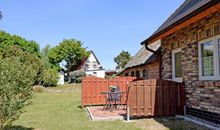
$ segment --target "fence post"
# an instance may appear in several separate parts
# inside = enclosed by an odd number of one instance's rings
[[[130,113],[129,106],[127,106],[127,122],[130,122]]]
[[[184,105],[184,116],[186,116],[186,105]]]

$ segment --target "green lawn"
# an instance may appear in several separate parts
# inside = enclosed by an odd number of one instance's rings
[[[119,130],[133,130],[138,129],[134,124],[130,123],[126,123],[122,121],[99,121],[97,122],[89,120],[89,118],[86,111],[80,108],[80,93],[81,92],[77,91],[75,92],[66,92],[60,93],[54,92],[56,93],[50,92],[36,93],[33,99],[33,104],[27,107],[26,112],[22,114],[19,120],[14,123],[15,129],[18,129],[20,125],[21,127],[22,125],[21,130],[29,128],[33,128],[39,130],[110,130],[114,129]],[[81,88],[74,86],[75,90],[79,90]],[[64,88],[60,87],[55,90],[57,90],[60,88],[60,90],[64,90]],[[68,89],[73,89],[69,87],[65,87],[65,89],[70,90]]]
[[[145,129],[158,130],[180,129],[184,130],[193,129],[202,129],[201,127],[195,126],[188,122],[181,120],[177,120],[173,118],[148,119],[136,120],[129,123],[122,121],[116,120],[118,121],[92,121],[90,120],[86,111],[80,108],[80,85],[75,85],[73,86],[66,86],[64,87],[60,86],[57,88],[50,88],[49,87],[50,91],[46,91],[46,90],[42,93],[36,93],[32,99],[33,103],[25,109],[25,112],[21,116],[18,121],[14,122],[12,129],[19,130],[33,130],[31,129],[40,130],[136,130]],[[67,92],[68,89],[71,92]],[[55,90],[53,91],[50,90]]]

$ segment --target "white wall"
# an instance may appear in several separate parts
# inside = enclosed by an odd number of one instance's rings
[[[98,70],[101,66],[102,65],[98,64],[98,62],[92,52],[89,57],[88,57],[83,65],[83,69],[86,70]]]
[[[89,76],[93,76],[101,78],[105,78],[105,70],[95,70],[91,71],[85,71],[86,75]]]
[[[60,85],[64,85],[64,74],[59,73],[58,77],[59,75],[58,83],[56,84]]]

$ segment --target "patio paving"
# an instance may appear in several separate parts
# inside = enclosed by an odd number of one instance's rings
[[[97,120],[95,121],[100,120],[124,120],[124,118],[126,115],[126,108],[125,110],[123,106],[118,107],[117,109],[115,108],[111,109],[113,110],[107,109],[103,109],[103,106],[94,106],[92,107],[87,107],[87,109],[89,113],[90,117],[93,120]]]

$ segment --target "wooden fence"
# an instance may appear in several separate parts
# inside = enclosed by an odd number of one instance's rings
[[[178,83],[171,81],[170,81],[152,79],[150,80],[141,80],[132,82],[129,84],[128,101],[127,107],[129,110],[129,115],[132,116],[138,116],[136,117],[143,116],[173,116],[177,114],[183,114],[185,102],[185,99],[184,86],[182,83]]]
[[[83,80],[82,84],[81,99],[82,107],[86,106],[87,105],[102,105],[106,103],[106,95],[101,94],[101,92],[108,91],[109,86],[112,85],[116,85],[120,87],[120,91],[127,91],[128,86],[127,85],[127,84],[137,78],[133,77],[120,77],[111,79],[107,79],[94,77],[84,77]],[[123,94],[122,101],[123,104],[125,104],[127,94]]]

